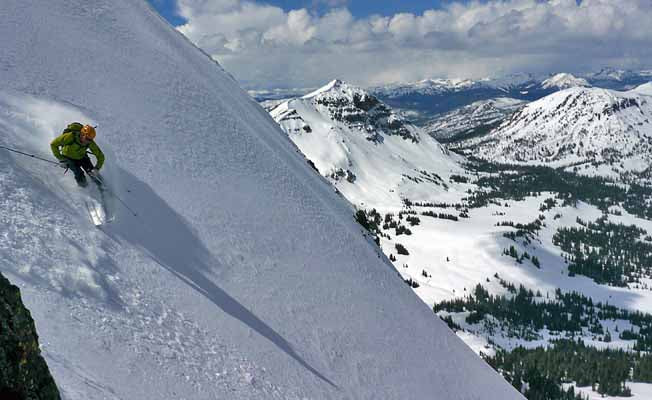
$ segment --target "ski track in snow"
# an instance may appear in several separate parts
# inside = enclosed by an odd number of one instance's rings
[[[66,329],[91,329],[92,337],[87,338],[109,355],[115,343],[129,343],[131,353],[128,369],[146,379],[154,379],[148,369],[162,369],[167,376],[176,376],[198,394],[240,392],[251,395],[252,391],[266,398],[285,399],[288,393],[266,380],[266,371],[259,368],[200,327],[192,318],[170,307],[164,299],[145,289],[147,282],[135,280],[112,261],[113,253],[122,253],[123,264],[133,268],[143,262],[141,255],[125,243],[119,243],[92,225],[83,204],[94,199],[88,193],[93,187],[77,188],[71,173],[63,177],[63,171],[40,160],[11,155],[0,158],[0,225],[5,227],[0,238],[0,259],[3,271],[21,286],[25,297],[33,304],[55,302],[79,324]],[[17,137],[17,143],[28,149],[31,143],[40,143],[30,150],[47,157],[44,146],[53,138],[48,132],[57,130],[63,124],[44,127],[44,121],[29,120],[31,105],[36,102],[41,110],[39,115],[53,115],[42,108],[48,103],[21,96],[13,98],[3,93],[4,107],[0,127],[7,130],[20,128],[30,136]],[[61,388],[64,400],[88,399],[90,389],[98,396],[111,399],[123,398],[82,366],[69,361],[56,346],[46,342],[41,344],[44,355],[55,372],[69,377],[75,384]],[[76,115],[72,108],[50,103],[50,110],[62,111],[72,119],[89,120],[82,115]],[[53,293],[63,296],[65,302],[60,302]],[[163,287],[153,293],[164,293]]]

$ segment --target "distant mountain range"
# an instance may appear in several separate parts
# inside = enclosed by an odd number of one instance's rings
[[[652,80],[652,71],[626,71],[605,68],[597,72],[573,75],[566,73],[539,75],[524,73],[513,74],[498,78],[490,78],[474,80],[444,79],[432,79],[411,83],[392,84],[370,88],[370,92],[389,105],[406,113],[418,125],[425,125],[436,116],[479,101],[500,98],[511,98],[526,101],[534,101],[560,90],[575,86],[592,86],[617,90],[628,90]]]
[[[476,156],[495,161],[544,164],[554,166],[574,166],[589,173],[617,177],[623,174],[649,171],[652,161],[652,82],[624,92],[598,88],[574,87],[557,92],[527,105],[507,119],[488,135],[464,142],[462,146],[468,148]]]

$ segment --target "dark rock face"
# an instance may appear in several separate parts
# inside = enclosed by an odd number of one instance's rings
[[[369,133],[367,140],[378,143],[382,142],[382,138],[377,132],[381,132],[387,135],[397,135],[406,140],[410,140],[416,143],[419,139],[407,127],[412,123],[393,113],[392,110],[373,96],[361,91],[352,94],[352,100],[344,96],[339,95],[336,91],[323,93],[313,100],[314,104],[322,106],[326,109],[333,120],[342,122],[352,129],[356,129]]]
[[[354,183],[357,178],[357,176],[351,171],[347,169],[347,170],[341,169],[343,168],[338,168],[337,170],[330,175],[331,179],[338,181],[344,178],[350,183]]]
[[[23,305],[18,287],[14,286],[0,273],[0,400],[40,400],[61,399],[58,390],[46,364],[40,353],[37,336],[33,320],[30,313]]]

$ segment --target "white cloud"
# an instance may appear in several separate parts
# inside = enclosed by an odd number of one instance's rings
[[[311,17],[305,9],[293,10],[288,13],[287,18],[282,24],[272,27],[263,34],[263,44],[268,43],[273,43],[287,45],[303,45],[315,36],[317,29],[314,25]]]
[[[178,29],[219,61],[247,86],[262,87],[289,86],[315,86],[337,77],[365,85],[389,81],[421,79],[434,76],[480,76],[520,70],[533,71],[575,71],[609,65],[633,68],[652,65],[652,4],[647,0],[584,0],[579,6],[575,0],[497,0],[451,3],[439,10],[429,10],[420,15],[401,13],[388,17],[374,16],[356,20],[346,8],[332,8],[327,14],[317,15],[305,9],[286,12],[280,8],[256,2],[237,0],[178,0],[181,14],[189,22]],[[347,2],[342,0],[317,0],[322,4],[339,7]]]
[[[315,21],[318,32],[318,39],[326,45],[330,45],[346,43],[352,44],[353,42],[350,37],[352,32],[352,26],[354,22],[354,18],[348,10],[344,9],[335,9]]]

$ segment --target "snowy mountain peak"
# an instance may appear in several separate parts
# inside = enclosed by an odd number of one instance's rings
[[[338,79],[334,79],[326,85],[314,91],[303,96],[303,98],[311,98],[323,93],[331,91],[336,91],[340,90],[343,86],[348,86],[342,81]]]
[[[637,91],[623,92],[594,88],[574,87],[547,96],[526,106],[486,137],[469,142],[482,157],[507,162],[536,162],[564,166],[594,162],[605,166],[600,174],[610,175],[633,171],[642,171],[650,167],[652,159],[652,102],[648,96]],[[645,86],[639,89],[644,92],[650,88]]]
[[[326,98],[335,99],[340,99],[346,102],[353,102],[360,106],[359,102],[364,102],[369,101],[375,104],[379,101],[376,98],[363,89],[359,87],[349,84],[341,80],[337,79],[330,82],[326,85],[302,97],[302,99],[328,99]]]
[[[586,79],[576,77],[571,74],[567,73],[559,73],[547,79],[542,82],[542,87],[545,89],[556,88],[561,89],[565,89],[578,86],[583,87],[589,87],[590,85]]]
[[[360,132],[370,140],[376,142],[382,141],[382,135],[396,135],[415,142],[419,142],[419,136],[415,127],[401,115],[395,112],[375,97],[363,89],[335,79],[321,88],[298,99],[291,100],[280,105],[273,113],[277,118],[295,118],[291,111],[300,101],[313,108],[320,114],[327,115],[333,121],[352,129]],[[311,130],[310,125],[306,124],[300,129]]]
[[[286,101],[269,112],[272,116],[320,173],[333,182],[344,195],[355,204],[373,204],[377,202],[399,206],[405,193],[411,193],[411,198],[419,198],[414,193],[429,193],[446,190],[445,179],[451,172],[459,170],[459,166],[441,145],[379,100],[364,90],[340,81],[333,81],[322,88],[303,97]]]
[[[326,86],[332,87],[332,88],[343,85],[344,83],[342,80],[338,79],[334,79],[327,85]]]

